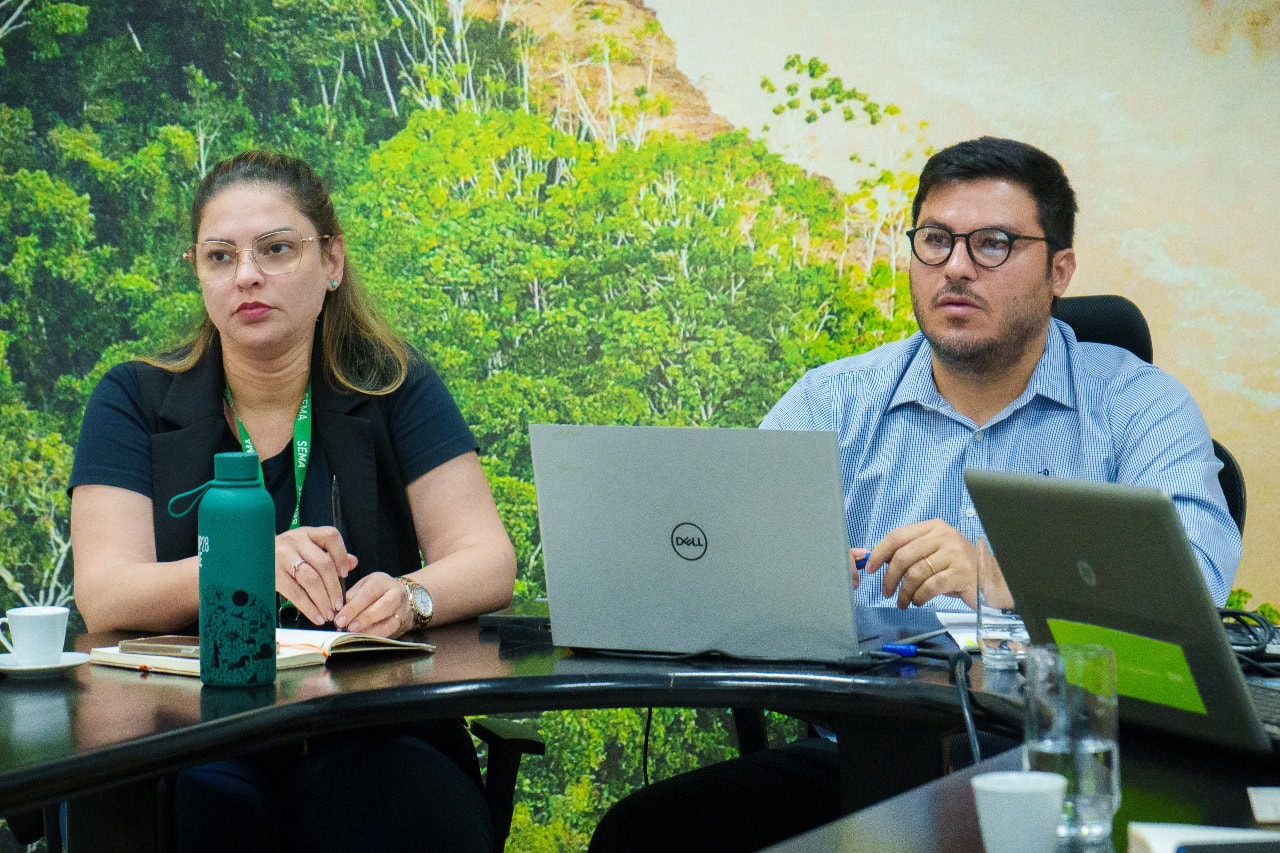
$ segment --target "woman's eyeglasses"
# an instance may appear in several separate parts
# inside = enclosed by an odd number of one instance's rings
[[[247,249],[239,249],[235,243],[217,240],[208,240],[190,245],[182,255],[183,259],[190,263],[199,279],[210,284],[222,284],[231,281],[239,267],[242,253],[248,252],[263,276],[281,275],[296,271],[300,265],[305,244],[319,240],[328,240],[331,235],[316,237],[303,237],[293,230],[285,230],[261,236]]]

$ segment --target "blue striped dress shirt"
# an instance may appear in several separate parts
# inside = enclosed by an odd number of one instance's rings
[[[982,428],[954,410],[938,392],[932,377],[930,348],[921,333],[811,370],[784,395],[762,422],[761,428],[831,430],[838,433],[848,533],[853,546],[871,548],[895,527],[930,519],[943,519],[972,542],[982,535],[982,527],[963,483],[963,471],[970,467],[1153,486],[1172,495],[1215,603],[1224,604],[1241,557],[1241,534],[1229,514],[1216,474],[1222,465],[1214,455],[1206,423],[1186,388],[1171,376],[1122,349],[1109,345],[1077,342],[1069,325],[1052,320],[1045,351],[1024,392]],[[859,605],[886,606],[895,603],[880,594],[884,570],[863,578],[854,598]],[[968,609],[958,597],[938,596],[925,606],[947,610]]]

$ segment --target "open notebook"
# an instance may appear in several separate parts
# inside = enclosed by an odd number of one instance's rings
[[[432,644],[379,637],[372,634],[277,628],[277,670],[323,664],[333,655],[360,652],[411,651],[431,653],[435,650]],[[200,660],[196,658],[122,652],[118,646],[92,648],[89,659],[91,663],[149,672],[193,676],[200,675]]]

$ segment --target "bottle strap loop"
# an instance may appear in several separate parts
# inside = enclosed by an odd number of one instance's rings
[[[172,518],[181,518],[190,513],[199,503],[205,492],[212,486],[214,481],[210,480],[191,490],[174,496],[168,504],[168,511]],[[187,497],[193,497],[190,504],[180,511],[175,511],[175,505]]]

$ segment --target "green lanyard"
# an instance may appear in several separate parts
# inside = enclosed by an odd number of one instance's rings
[[[311,431],[311,387],[309,382],[294,423],[294,436],[293,441],[295,462],[294,467],[296,490],[295,506],[290,524],[290,530],[299,527],[301,498],[309,458]],[[225,398],[235,418],[243,451],[249,453],[258,453],[236,410],[229,383],[225,387]],[[262,482],[261,463],[259,475]]]

